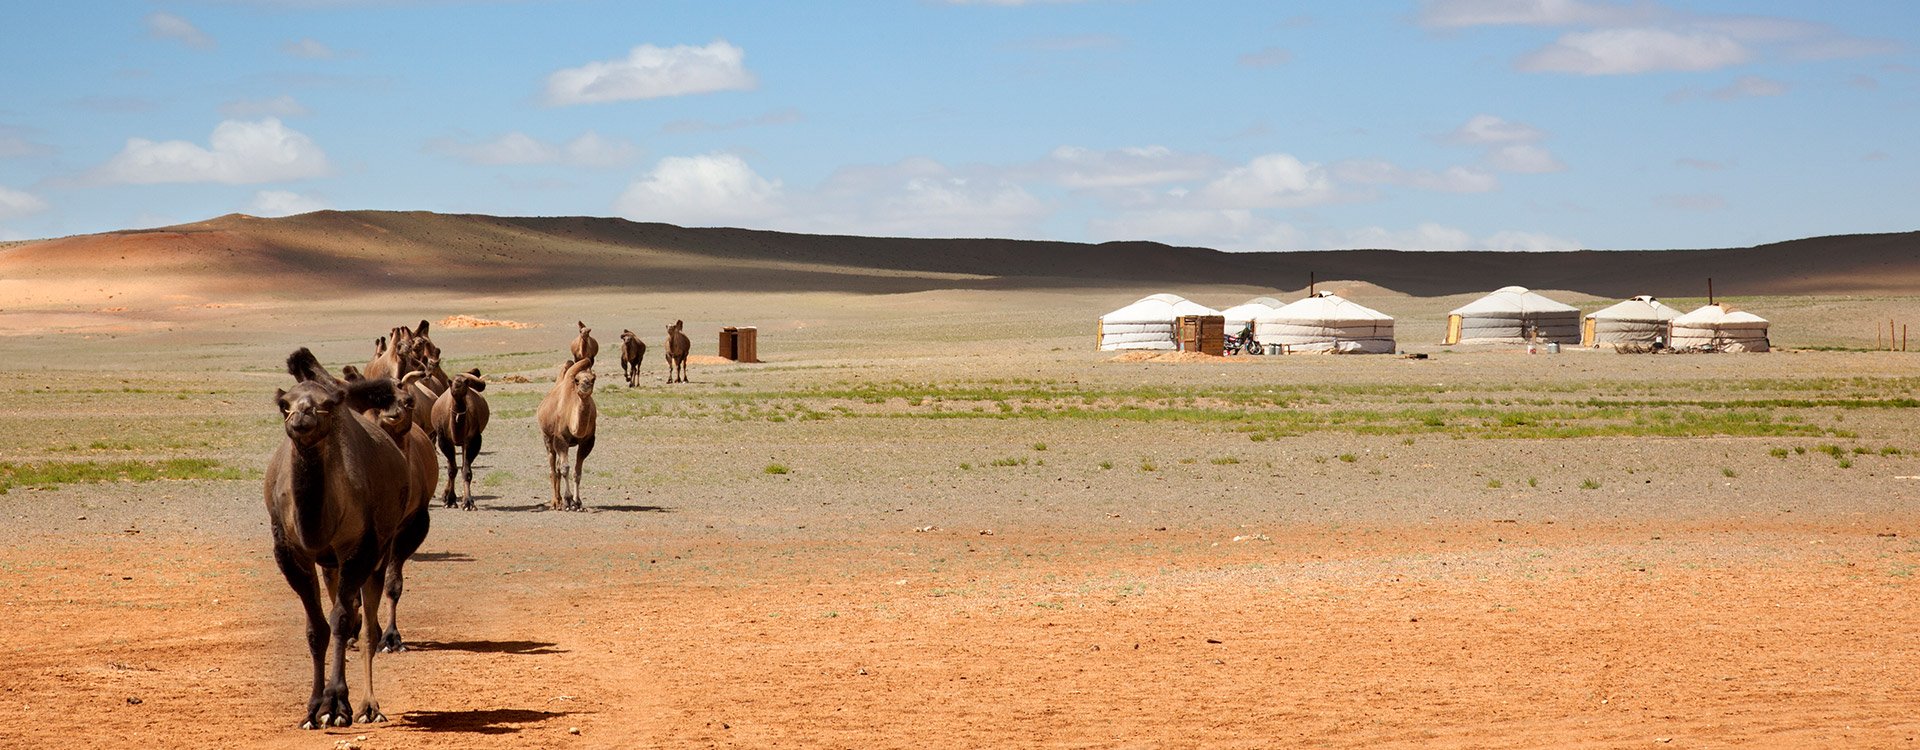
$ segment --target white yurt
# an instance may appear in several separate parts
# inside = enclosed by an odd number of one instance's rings
[[[1100,350],[1123,350],[1127,349],[1176,350],[1176,318],[1187,315],[1220,315],[1220,312],[1173,294],[1154,294],[1106,314],[1099,319],[1098,338]]]
[[[1754,314],[1738,310],[1724,303],[1709,304],[1671,320],[1669,346],[1676,350],[1697,350],[1735,352],[1767,352],[1770,348],[1768,321]]]
[[[1482,344],[1535,342],[1573,344],[1580,340],[1580,313],[1578,309],[1553,300],[1518,286],[1508,286],[1497,290],[1473,302],[1450,311],[1445,344]]]
[[[1220,313],[1225,319],[1225,331],[1228,336],[1238,335],[1248,323],[1262,315],[1285,305],[1275,298],[1262,296],[1251,299],[1242,304],[1224,309]]]
[[[1586,316],[1582,333],[1582,345],[1592,347],[1608,344],[1650,345],[1669,335],[1670,322],[1680,315],[1679,311],[1663,304],[1650,295],[1641,295],[1626,300]]]
[[[1288,352],[1391,353],[1395,352],[1394,321],[1392,317],[1350,301],[1330,292],[1319,292],[1314,295],[1279,308],[1255,318],[1255,338],[1261,345],[1282,344]]]

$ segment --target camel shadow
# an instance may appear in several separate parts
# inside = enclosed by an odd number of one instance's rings
[[[413,562],[473,562],[474,558],[463,552],[417,552],[408,559]]]
[[[518,655],[537,655],[567,653],[566,649],[554,648],[557,644],[550,642],[519,640],[493,641],[480,640],[467,641],[408,641],[407,646],[410,650],[431,651],[462,651],[472,653],[496,653]]]
[[[524,727],[510,725],[539,723],[569,715],[570,712],[560,712],[523,709],[482,709],[465,711],[412,711],[404,713],[401,718],[406,722],[402,727],[427,732],[460,732],[489,735],[519,733]]]
[[[484,510],[507,512],[523,512],[539,510],[548,508],[550,504],[542,502],[529,505],[499,505],[485,506]]]
[[[593,505],[588,508],[593,511],[670,513],[676,511],[672,508],[667,506],[647,505]]]

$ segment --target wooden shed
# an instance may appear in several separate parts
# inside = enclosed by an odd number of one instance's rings
[[[718,357],[742,363],[758,363],[757,352],[757,328],[727,326],[720,330],[718,340]]]
[[[1220,315],[1184,315],[1176,319],[1176,340],[1180,351],[1196,352],[1217,356],[1224,356],[1225,326],[1225,317]]]

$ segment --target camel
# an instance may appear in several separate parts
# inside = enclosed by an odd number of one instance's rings
[[[303,604],[307,620],[307,639],[313,666],[312,688],[302,729],[350,726],[355,720],[345,673],[345,648],[357,621],[365,627],[361,643],[368,691],[357,718],[364,723],[386,721],[374,691],[374,656],[377,642],[378,608],[393,547],[403,525],[412,487],[409,460],[392,438],[363,413],[390,407],[396,390],[393,380],[383,378],[350,383],[334,379],[305,347],[289,356],[286,367],[297,383],[289,390],[277,390],[275,396],[286,436],[268,462],[263,487],[278,567]],[[320,584],[324,579],[332,610],[322,613]]]
[[[412,330],[404,326],[391,328],[389,335],[381,339],[376,339],[376,355],[362,371],[366,379],[391,378],[396,379],[415,368],[410,367],[414,359]]]
[[[566,364],[570,366],[578,361],[596,359],[599,349],[599,344],[590,334],[591,329],[585,326],[583,321],[577,321],[578,333],[570,348],[571,357]]]
[[[555,510],[585,510],[580,494],[580,482],[585,458],[590,454],[594,446],[597,409],[593,394],[596,376],[591,369],[593,359],[577,360],[564,368],[554,386],[539,404],[536,417],[544,437],[549,461],[549,471],[553,494],[551,507]],[[566,488],[563,501],[563,486],[568,480],[567,453],[577,445],[571,475],[571,485]]]
[[[482,392],[487,384],[477,368],[467,373],[458,373],[453,377],[450,387],[437,398],[432,407],[432,420],[435,427],[437,445],[447,461],[447,483],[443,498],[444,507],[456,507],[454,484],[458,468],[463,476],[463,508],[470,511],[475,509],[471,491],[473,459],[481,452],[482,434],[489,420],[490,408]],[[455,461],[456,446],[462,451],[463,460],[458,466]]]
[[[627,383],[631,387],[637,386],[640,370],[646,351],[646,345],[630,330],[623,330],[621,334],[622,345],[621,364]]]
[[[677,320],[674,324],[667,327],[667,349],[666,356],[669,367],[668,383],[687,382],[685,371],[686,363],[690,350],[690,341],[682,331],[683,321]]]
[[[429,502],[438,479],[438,460],[434,452],[432,439],[413,420],[419,395],[415,389],[427,373],[417,370],[408,374],[396,385],[393,401],[387,408],[367,412],[405,454],[411,471],[409,496],[405,518],[396,539],[385,579],[385,594],[388,601],[388,626],[384,629],[379,645],[380,653],[396,653],[406,650],[397,625],[397,606],[404,589],[404,565],[423,543],[430,528]]]

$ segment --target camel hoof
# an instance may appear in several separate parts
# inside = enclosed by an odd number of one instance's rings
[[[343,714],[332,718],[331,725],[335,727],[348,727],[352,726],[352,717]]]
[[[303,730],[313,730],[321,728],[318,724],[317,726],[315,719],[310,718],[302,723],[299,728]]]
[[[368,724],[387,722],[388,718],[376,707],[368,707],[362,711],[357,721]]]
[[[405,652],[407,649],[401,637],[397,631],[390,631],[383,636],[379,651],[382,653],[396,653]]]

